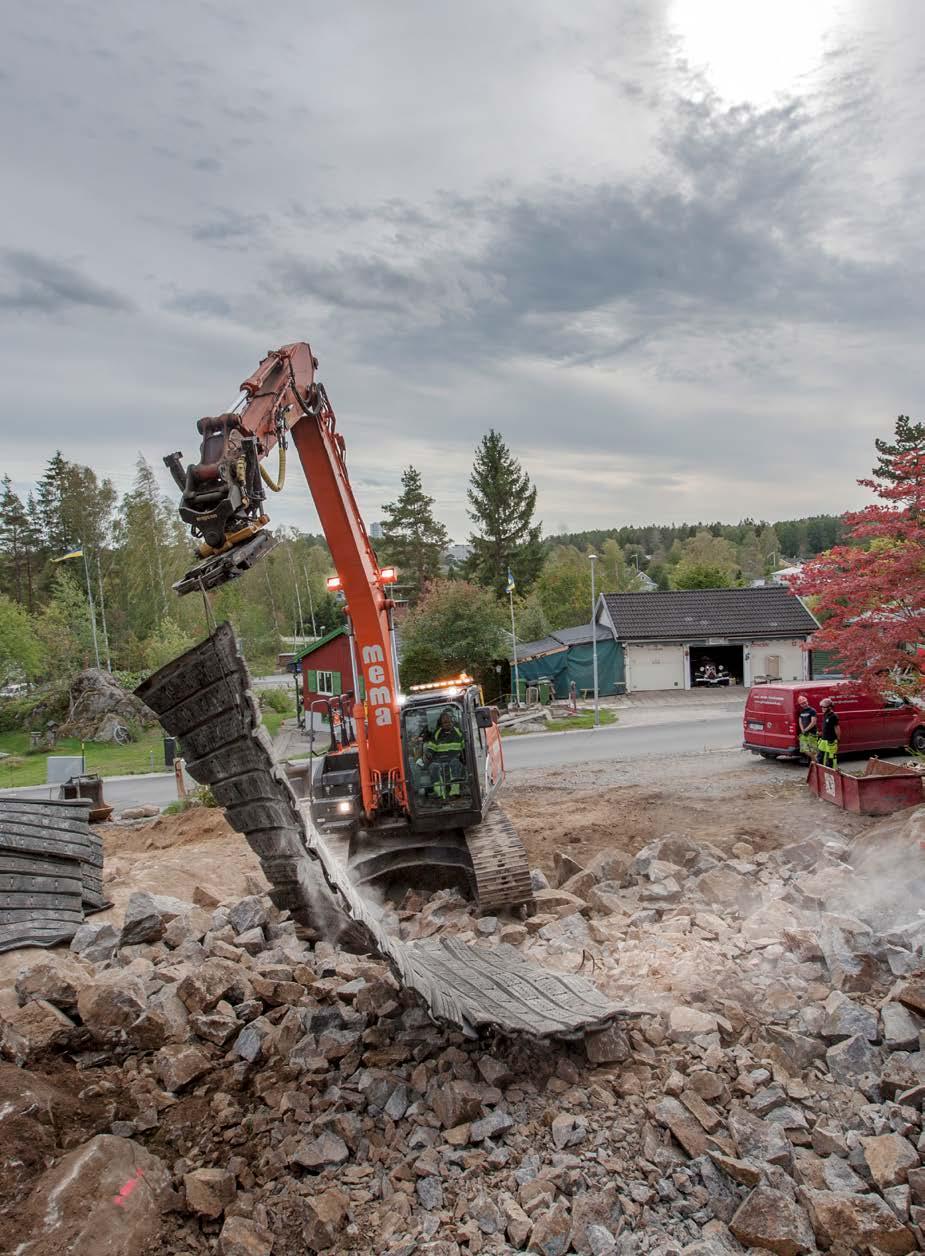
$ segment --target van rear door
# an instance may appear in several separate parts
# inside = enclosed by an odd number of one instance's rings
[[[794,711],[794,697],[792,691],[772,686],[755,686],[749,691],[743,722],[743,740],[746,747],[769,753],[789,755],[798,753],[798,739]]]

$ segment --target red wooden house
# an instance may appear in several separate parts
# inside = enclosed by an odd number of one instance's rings
[[[347,628],[341,627],[329,633],[300,653],[291,665],[301,671],[302,683],[303,707],[307,712],[316,700],[339,695],[352,689],[353,679]]]

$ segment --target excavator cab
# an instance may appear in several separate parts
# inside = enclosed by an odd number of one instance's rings
[[[413,825],[420,828],[465,826],[480,822],[500,777],[492,772],[492,759],[488,751],[488,738],[497,734],[486,708],[480,706],[477,687],[471,686],[461,691],[455,688],[411,695],[402,710],[402,739],[405,758],[408,804]]]

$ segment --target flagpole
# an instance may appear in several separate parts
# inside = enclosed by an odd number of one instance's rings
[[[112,673],[111,658],[107,626],[105,615],[104,594],[99,551],[97,549],[96,559],[101,617],[104,645],[108,671]]]
[[[87,559],[86,551],[81,544],[83,561],[87,586],[88,605],[90,614],[93,645],[97,669],[100,669],[101,665],[98,643],[95,610],[92,595],[92,590],[91,581]]]
[[[515,705],[520,706],[519,691],[519,673],[517,657],[517,646],[513,602],[513,587],[509,578],[509,588],[508,588],[511,617],[514,673]]]

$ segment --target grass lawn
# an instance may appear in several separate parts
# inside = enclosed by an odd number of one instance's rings
[[[85,771],[107,777],[166,770],[164,761],[163,732],[158,728],[144,732],[139,740],[123,746],[105,742],[84,742]],[[0,753],[9,757],[0,757],[0,788],[46,784],[46,758],[48,754],[80,756],[82,744],[75,738],[61,738],[53,750],[29,751],[29,733],[0,733]],[[272,710],[262,712],[264,725],[272,737],[276,735],[286,715]]]
[[[504,730],[502,735],[506,737],[526,736],[536,732],[554,732],[586,730],[594,726],[594,711],[584,711],[576,715],[560,719],[553,719],[535,729],[531,729],[529,733],[520,731],[516,729]],[[600,708],[600,725],[609,725],[617,722],[617,714],[605,708]]]
[[[122,746],[111,743],[84,742],[85,770],[89,773],[98,773],[103,776],[125,775],[164,770],[163,735],[159,729],[145,732],[139,740]],[[30,751],[28,733],[2,733],[0,737],[0,752],[5,752],[9,757],[0,758],[0,787],[6,787],[44,784],[46,780],[46,756],[51,753],[58,755],[81,755],[81,744],[78,739],[61,738],[52,752],[45,749]]]

